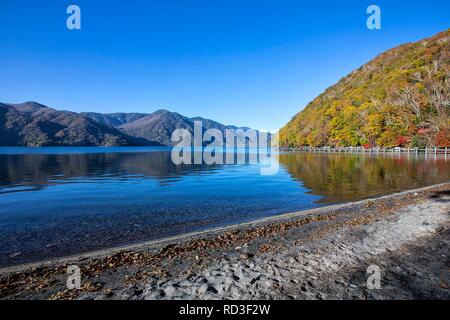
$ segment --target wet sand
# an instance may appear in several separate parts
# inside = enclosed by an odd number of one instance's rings
[[[449,299],[450,195],[450,183],[384,197],[279,216],[245,224],[153,242],[90,253],[58,260],[0,270],[0,298],[5,299]],[[81,289],[66,290],[67,266],[75,264],[81,268]],[[371,265],[379,267],[381,279],[380,289],[368,289],[366,269]]]

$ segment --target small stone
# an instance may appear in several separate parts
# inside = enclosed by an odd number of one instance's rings
[[[170,286],[166,288],[165,287],[164,292],[167,297],[173,297],[171,296],[175,295],[175,288],[176,287]]]
[[[106,297],[110,298],[111,297],[114,295],[114,290],[110,289],[106,289],[105,292]]]
[[[217,294],[218,292],[218,291],[214,286],[210,285],[209,285],[206,291],[206,292],[210,292],[214,294]]]
[[[437,233],[442,233],[440,232],[444,231],[445,228],[442,226],[437,226],[439,227],[435,228],[434,232]]]
[[[196,294],[204,294],[208,289],[208,285],[205,284],[197,288],[196,292],[198,293]]]

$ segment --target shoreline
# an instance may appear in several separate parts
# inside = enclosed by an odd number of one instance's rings
[[[449,297],[448,290],[435,285],[436,275],[446,271],[448,260],[435,256],[439,251],[443,257],[448,250],[446,244],[449,240],[449,203],[450,182],[360,201],[329,206],[260,219],[256,221],[202,231],[159,240],[101,250],[44,262],[21,265],[0,269],[0,299],[223,299],[243,299],[266,298],[287,299],[291,297],[320,299],[336,295],[345,299],[335,281],[348,283],[365,274],[365,270],[358,270],[376,255],[380,263],[389,264],[392,259],[400,259],[414,270],[422,261],[410,261],[417,253],[409,254],[416,251],[431,261],[422,268],[433,266],[431,282],[426,284],[431,297]],[[83,277],[83,287],[79,290],[69,290],[65,288],[66,271],[69,264],[79,264]],[[359,285],[347,287],[356,297],[376,297],[376,291],[367,293]],[[400,289],[386,292],[384,298],[394,297],[407,298],[409,293],[402,289],[403,283],[396,283]],[[314,285],[304,292],[305,285],[299,286],[295,283],[298,276],[293,269]],[[444,286],[448,286],[448,273],[443,276]],[[305,252],[300,259],[299,252]]]
[[[21,264],[0,268],[0,276],[5,273],[18,272],[33,268],[42,267],[49,267],[56,264],[76,262],[80,260],[105,257],[122,251],[151,249],[164,246],[170,245],[179,241],[186,241],[205,236],[213,236],[219,233],[249,227],[257,227],[262,224],[273,222],[281,222],[285,220],[305,217],[311,215],[320,215],[332,211],[360,205],[370,201],[376,201],[393,198],[413,193],[417,193],[431,190],[449,185],[450,187],[450,182],[447,182],[438,184],[381,196],[350,202],[330,205],[326,205],[322,207],[293,212],[262,218],[253,221],[234,224],[227,226],[212,228],[200,231],[195,231],[157,239],[130,244],[117,246],[69,255],[56,258]]]

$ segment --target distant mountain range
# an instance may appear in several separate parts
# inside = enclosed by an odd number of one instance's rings
[[[171,138],[172,132],[176,129],[186,129],[193,133],[194,121],[202,121],[203,129],[217,129],[224,133],[226,129],[239,129],[235,126],[227,126],[215,121],[198,117],[190,118],[177,113],[164,110],[159,110],[151,114],[137,113],[117,113],[105,114],[89,112],[78,113],[53,109],[36,102],[26,102],[19,104],[12,104],[0,103],[0,146],[7,146],[142,146],[172,145]],[[240,128],[244,130],[249,128]]]
[[[90,118],[103,125],[111,126],[128,135],[133,137],[145,139],[145,140],[159,143],[163,145],[171,145],[171,134],[177,129],[188,129],[192,134],[194,127],[194,121],[202,121],[204,130],[211,129],[219,129],[222,133],[229,127],[215,121],[198,117],[194,118],[189,118],[178,113],[165,110],[159,110],[151,114],[131,113],[118,113],[110,114],[88,113],[81,113],[80,115]]]

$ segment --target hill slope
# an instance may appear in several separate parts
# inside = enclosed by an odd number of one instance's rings
[[[378,56],[373,60],[342,79],[319,96],[280,130],[279,137],[281,146],[297,147],[306,145],[313,146],[374,146],[391,147],[396,146],[415,147],[436,146],[443,147],[450,146],[450,29],[430,38],[414,43],[406,44],[388,51]]]
[[[59,111],[42,105],[35,102],[28,102],[20,104],[0,104],[0,145],[5,146],[114,146],[148,144],[148,142],[128,136],[116,129],[98,123],[89,118],[81,116],[77,113],[66,111]]]
[[[178,129],[191,129],[193,126],[193,122],[188,118],[177,113],[164,110],[159,110],[153,113],[129,123],[126,123],[118,128],[131,136],[143,138],[148,140],[157,141],[164,145],[170,145],[172,144],[171,140],[172,132]]]
[[[212,129],[217,129],[224,133],[227,128],[236,129],[237,127],[224,125],[215,121],[198,117],[194,118],[189,118],[175,112],[160,110],[151,114],[137,113],[123,113],[105,114],[89,112],[79,113],[56,110],[35,102],[28,102],[20,104],[8,104],[0,103],[0,146],[128,146],[173,145],[171,139],[173,131],[177,129],[186,129],[193,133],[194,129],[194,121],[202,121],[203,130]],[[237,132],[237,141],[245,141],[245,134]]]
[[[144,117],[149,114],[137,113],[116,113],[106,114],[91,112],[83,112],[79,115],[90,118],[95,121],[104,125],[113,127],[117,127],[134,121]]]
[[[217,129],[225,136],[225,130],[230,129],[235,130],[240,129],[244,132],[236,131],[236,138],[238,143],[245,143],[245,131],[250,128],[241,128],[234,126],[227,126],[213,120],[200,117],[189,118],[178,113],[165,110],[159,110],[155,112],[139,118],[137,120],[126,123],[117,127],[118,129],[131,136],[158,142],[164,145],[171,145],[175,144],[171,140],[172,133],[177,129],[186,129],[193,134],[194,130],[194,121],[201,121],[203,131],[210,129]]]

